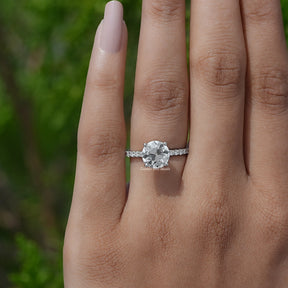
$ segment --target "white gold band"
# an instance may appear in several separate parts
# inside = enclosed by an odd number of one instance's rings
[[[189,148],[185,148],[181,149],[177,149],[169,150],[169,155],[172,156],[180,156],[189,154]],[[129,150],[125,152],[126,157],[131,158],[142,158],[143,156],[143,152],[141,151],[131,151]]]

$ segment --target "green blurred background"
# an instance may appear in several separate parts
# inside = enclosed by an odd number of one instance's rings
[[[96,28],[102,18],[106,0],[64,0],[60,1],[50,0],[1,0],[0,6],[0,146],[0,287],[25,287],[29,288],[48,287],[54,288],[63,287],[61,254],[65,225],[67,220],[72,193],[76,154],[76,136],[87,69]],[[141,0],[123,0],[126,21],[129,32],[129,38],[125,95],[125,114],[128,128],[132,102],[133,86],[140,22]],[[288,0],[282,1],[286,35],[288,32]],[[189,10],[187,10],[186,20],[188,29]]]

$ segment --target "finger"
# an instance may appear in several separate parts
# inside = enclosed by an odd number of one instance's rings
[[[239,0],[230,0],[206,1],[196,0],[191,2],[191,20],[190,55],[191,77],[191,108],[190,155],[187,165],[187,173],[190,174],[192,164],[199,169],[206,169],[207,165],[215,168],[215,172],[234,167],[244,167],[243,154],[243,148],[244,96],[246,60],[244,38],[243,34]]]
[[[83,227],[83,222],[93,230],[96,225],[105,227],[110,223],[115,223],[119,218],[125,202],[125,159],[124,155],[126,140],[123,107],[123,97],[124,77],[127,37],[126,27],[122,19],[123,15],[122,5],[116,1],[112,1],[107,4],[105,11],[105,16],[97,31],[89,68],[78,133],[78,150],[76,175],[72,207],[69,221],[74,221],[74,227]]]
[[[280,0],[242,0],[242,7],[249,62],[247,86],[248,90],[247,100],[246,139],[246,160],[249,171],[251,175],[258,174],[270,181],[272,174],[278,173],[274,180],[280,181],[280,177],[287,177],[288,167],[287,165],[288,155],[288,56],[282,19]]]
[[[143,4],[141,30],[137,65],[135,89],[131,127],[131,143],[130,145],[132,150],[143,150],[143,143],[155,140],[164,141],[168,143],[169,148],[181,148],[186,146],[188,118],[188,84],[186,54],[185,25],[185,0],[165,0],[159,1],[147,0],[143,0]],[[165,183],[165,187],[172,190],[178,186],[182,173],[185,157],[172,157],[169,162],[170,171],[142,171],[143,163],[141,159],[132,159],[131,168],[131,191],[140,190],[135,187],[142,187],[148,185],[151,187],[160,186]],[[154,174],[161,175],[155,183],[154,179]]]

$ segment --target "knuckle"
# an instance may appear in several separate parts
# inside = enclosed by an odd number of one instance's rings
[[[213,52],[203,56],[198,57],[193,65],[195,70],[196,76],[198,75],[202,81],[203,80],[207,84],[214,89],[219,90],[219,92],[234,92],[238,90],[242,82],[244,75],[244,62],[240,53],[232,52],[234,53]]]
[[[202,188],[204,195],[211,195],[198,206],[196,213],[195,229],[192,229],[196,232],[196,236],[200,237],[206,243],[211,247],[212,251],[223,252],[230,244],[237,228],[237,224],[239,220],[239,212],[231,203],[229,195],[236,193],[236,188],[234,180],[230,182],[227,182],[227,173],[226,177],[220,176],[215,179],[208,185]]]
[[[111,73],[111,71],[104,71],[104,69],[96,69],[98,70],[93,73],[88,73],[86,83],[86,87],[92,89],[102,90],[114,92],[114,91],[118,91],[120,88],[121,82],[117,74],[115,73]]]
[[[151,206],[151,210],[145,212],[144,219],[144,226],[140,229],[144,229],[145,233],[140,233],[144,236],[143,239],[143,243],[142,247],[149,250],[148,252],[158,253],[163,254],[162,251],[169,251],[174,244],[175,240],[175,236],[173,232],[173,226],[175,225],[175,221],[172,210],[168,209],[163,209],[163,207],[157,207],[157,204],[156,207],[154,205],[154,210]]]
[[[98,283],[113,284],[121,275],[123,271],[124,263],[122,254],[116,245],[109,247],[102,247],[89,252],[90,253],[81,253],[79,261],[87,280],[93,282],[97,281]]]
[[[73,275],[79,278],[87,284],[91,283],[106,284],[111,284],[119,278],[123,271],[125,255],[123,252],[123,248],[118,238],[118,234],[109,233],[103,237],[79,237],[79,234],[75,235],[65,240],[63,252],[64,258],[64,265],[68,266],[72,270],[79,275]]]
[[[264,109],[268,112],[274,114],[280,114],[286,111],[288,106],[288,70],[285,68],[282,69],[278,68],[267,68],[260,71],[259,76],[252,77],[251,84],[251,88],[252,92],[250,96],[250,101],[254,102],[263,106]]]
[[[141,104],[144,110],[148,114],[157,115],[162,114],[171,116],[178,117],[183,114],[183,110],[184,110],[187,104],[186,93],[187,95],[187,88],[185,82],[177,81],[157,80],[154,79],[146,81],[146,85],[139,91]]]
[[[73,255],[75,250],[74,251],[74,246],[70,238],[68,240],[67,233],[66,231],[65,239],[63,247],[63,261],[64,265],[71,263],[72,259],[73,259]]]
[[[102,130],[100,131],[90,130],[86,128],[79,127],[78,134],[78,151],[79,155],[83,156],[92,161],[97,161],[97,165],[105,165],[108,158],[111,164],[111,161],[119,161],[119,156],[122,157],[122,153],[124,153],[125,143],[126,141],[124,136],[123,138],[123,133],[120,132],[121,129],[111,129],[111,131],[106,131]]]
[[[221,250],[222,249],[226,249],[229,245],[233,234],[235,229],[235,224],[234,217],[233,213],[226,203],[220,200],[213,200],[208,204],[204,206],[201,210],[199,214],[199,219],[201,235],[209,242],[212,246],[217,248]]]
[[[148,229],[149,231],[153,231],[153,243],[152,247],[156,247],[161,249],[162,252],[163,250],[167,251],[171,244],[173,239],[170,227],[172,225],[168,223],[167,217],[158,217],[158,219],[154,219],[157,221],[153,223],[150,222],[151,226],[150,224]]]
[[[261,237],[269,241],[272,240],[280,239],[284,237],[288,238],[288,220],[287,199],[283,199],[280,195],[286,195],[288,188],[285,184],[282,189],[279,187],[279,183],[275,183],[268,189],[261,186],[255,186],[257,193],[256,195],[258,195],[253,202],[255,208],[257,206],[256,215],[257,222],[256,225],[262,229],[260,229]]]
[[[151,1],[147,10],[148,14],[153,18],[158,21],[163,22],[169,22],[172,20],[177,20],[181,19],[182,15],[183,6],[184,4],[183,0],[170,1],[168,0],[159,0],[157,1]]]
[[[279,207],[273,207],[273,209],[272,210],[270,205],[269,207],[263,207],[260,211],[260,222],[262,229],[261,229],[263,236],[266,239],[270,241],[270,239],[274,239],[275,240],[279,239],[283,239],[284,236],[287,240],[288,238],[288,214],[287,209],[283,209]]]
[[[273,1],[269,0],[258,0],[254,1],[249,1],[249,3],[247,6],[247,10],[245,14],[245,17],[248,21],[253,22],[267,22],[267,19],[271,19],[271,17],[275,11],[275,9],[273,9]]]

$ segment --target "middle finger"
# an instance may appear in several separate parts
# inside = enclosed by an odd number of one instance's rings
[[[242,25],[239,0],[221,0],[213,1],[193,0],[191,6],[191,28],[190,49],[191,83],[191,119],[190,154],[187,163],[190,168],[186,171],[205,170],[208,166],[216,172],[238,167],[241,162],[241,168],[244,168],[243,153],[243,134],[246,66],[245,44]],[[197,169],[192,168],[191,165],[195,166]]]

